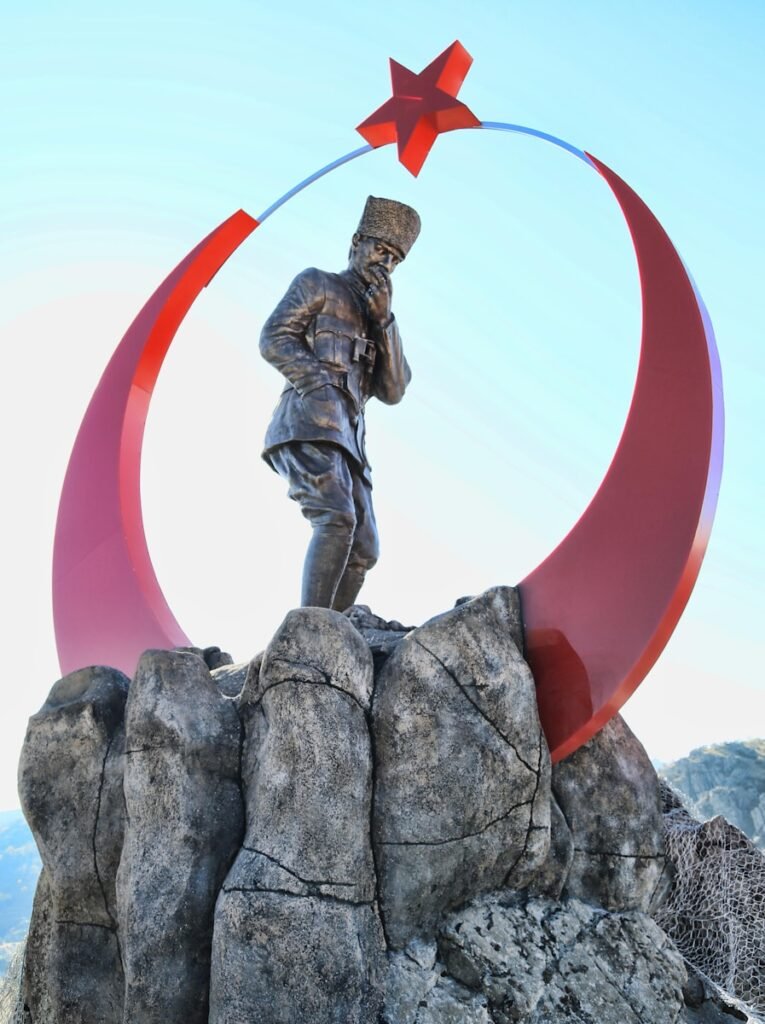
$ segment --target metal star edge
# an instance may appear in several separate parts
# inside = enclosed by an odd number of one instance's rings
[[[393,142],[397,143],[399,160],[415,178],[419,173],[438,135],[443,132],[470,127],[479,127],[481,122],[464,103],[455,98],[473,61],[471,56],[459,41],[455,41],[417,75],[391,58],[390,63],[392,90],[392,96],[355,129],[374,148]]]

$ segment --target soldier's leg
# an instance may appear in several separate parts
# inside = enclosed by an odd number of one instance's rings
[[[372,502],[372,487],[360,475],[352,470],[354,507],[356,516],[356,525],[352,545],[344,572],[337,589],[332,607],[337,610],[344,611],[355,603],[364,582],[367,571],[375,565],[379,556],[379,540]]]
[[[282,446],[270,454],[272,463],[289,484],[289,496],[300,504],[302,513],[312,525],[312,536],[304,563],[301,600],[302,606],[332,607],[335,594],[346,567],[353,542],[356,520],[351,472],[341,450],[332,444],[296,442]]]

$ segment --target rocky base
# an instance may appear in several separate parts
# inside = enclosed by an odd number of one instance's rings
[[[262,657],[236,667],[216,649],[146,652],[132,681],[112,669],[86,669],[59,681],[30,725],[19,770],[22,803],[44,860],[27,950],[22,1002],[26,1024],[242,1024],[253,1019],[265,1024],[419,1024],[489,1022],[640,1024],[732,1018],[692,983],[674,946],[649,916],[665,899],[673,874],[665,856],[659,783],[643,749],[619,717],[564,763],[552,768],[538,717],[533,680],[525,660],[517,593],[498,587],[411,631],[358,608],[345,616],[319,608],[291,611]]]
[[[625,1024],[660,1024],[664,1022],[732,1020],[724,1011],[738,1013],[731,1005],[716,1004],[709,991],[699,1000],[685,996],[690,984],[685,964],[670,940],[647,915],[634,911],[619,914],[598,909],[574,899],[561,902],[518,894],[501,894],[479,900],[444,923],[434,944],[418,943],[392,958],[385,1020],[393,1024],[433,1024],[451,1021],[469,1024],[545,1024],[621,1022]]]
[[[495,899],[449,921],[440,938],[439,949],[451,973],[464,984],[485,988],[493,1018],[500,1024],[513,1020],[565,1019],[571,1013],[583,1019],[608,1016],[630,1024],[677,1015],[682,1005],[683,964],[669,941],[647,916],[635,912],[620,915],[601,911],[575,900],[560,904],[538,898],[526,900],[516,898],[502,903]]]

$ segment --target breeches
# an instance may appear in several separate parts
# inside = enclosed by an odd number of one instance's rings
[[[352,540],[348,564],[366,570],[374,566],[379,556],[379,542],[372,502],[372,489],[343,450],[333,444],[318,442],[292,442],[280,446],[269,453],[271,464],[289,484],[289,497],[299,503],[303,515],[315,526],[330,526],[347,533]]]

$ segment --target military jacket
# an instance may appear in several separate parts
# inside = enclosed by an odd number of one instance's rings
[[[269,453],[281,445],[296,441],[322,441],[340,445],[353,459],[368,480],[370,467],[366,456],[364,410],[367,400],[373,396],[390,405],[401,400],[411,377],[394,318],[385,326],[372,322],[367,316],[363,282],[352,270],[336,274],[309,268],[298,275],[263,327],[260,338],[260,351],[264,358],[284,375],[287,381],[266,434],[263,456],[269,462]]]

